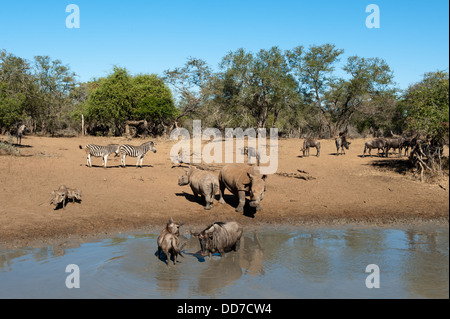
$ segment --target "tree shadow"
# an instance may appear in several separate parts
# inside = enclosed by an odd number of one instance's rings
[[[14,143],[12,144],[11,145],[18,148],[32,148],[33,146],[25,144],[21,144]]]
[[[382,159],[378,160],[375,160],[365,165],[369,165],[382,170],[391,171],[404,175],[414,167],[408,159],[386,159],[380,160]]]

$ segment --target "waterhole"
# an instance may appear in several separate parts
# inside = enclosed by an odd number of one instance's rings
[[[449,298],[449,227],[438,226],[402,228],[364,228],[355,226],[339,228],[297,228],[281,227],[252,231],[245,231],[239,250],[222,256],[203,257],[198,253],[199,247],[198,239],[185,235],[180,236],[181,243],[186,242],[183,258],[175,265],[159,259],[156,255],[158,234],[141,234],[125,235],[63,249],[51,246],[0,251],[0,298],[272,298]],[[368,276],[378,275],[379,288],[369,288],[366,284]],[[77,274],[79,288],[67,288],[66,279]],[[373,264],[378,265],[379,273],[366,272],[366,267]],[[73,264],[78,266],[79,273],[66,272],[66,267]]]

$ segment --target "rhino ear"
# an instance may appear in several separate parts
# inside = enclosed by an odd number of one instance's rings
[[[251,181],[252,180],[254,179],[254,175],[252,173],[248,172],[247,174]]]

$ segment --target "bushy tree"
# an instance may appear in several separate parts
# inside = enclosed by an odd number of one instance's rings
[[[407,127],[410,129],[428,136],[433,139],[442,142],[449,132],[449,73],[445,71],[430,72],[425,74],[423,80],[409,87],[405,94],[402,104],[405,111]]]
[[[174,106],[172,98],[171,92],[161,79],[154,75],[143,75],[131,76],[125,68],[118,67],[114,67],[113,72],[105,78],[97,80],[98,87],[94,89],[87,100],[86,115],[87,120],[93,125],[105,130],[114,135],[119,135],[123,134],[125,130],[126,122],[130,120],[144,120],[152,123],[150,130],[156,129],[159,133],[163,133],[164,130],[175,116],[177,111]],[[156,128],[157,124],[162,126],[162,132]]]

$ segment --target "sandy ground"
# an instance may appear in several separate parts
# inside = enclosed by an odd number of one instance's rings
[[[183,172],[182,168],[172,166],[169,155],[174,141],[155,139],[157,152],[147,154],[143,163],[144,168],[135,169],[136,159],[127,157],[127,168],[120,168],[120,158],[111,156],[108,161],[108,169],[101,168],[101,158],[92,158],[93,168],[86,167],[86,154],[78,146],[92,143],[105,145],[111,143],[140,145],[144,140],[136,139],[93,137],[57,138],[24,136],[20,150],[21,156],[0,156],[0,245],[10,247],[57,240],[83,239],[142,229],[159,229],[170,217],[185,223],[186,229],[204,227],[213,222],[235,220],[247,227],[271,224],[305,224],[338,225],[349,223],[377,224],[439,222],[448,225],[449,207],[448,174],[435,184],[422,183],[403,170],[400,160],[394,156],[388,159],[373,157],[361,158],[364,143],[363,139],[353,140],[347,155],[337,156],[333,140],[322,140],[321,156],[317,158],[313,148],[310,157],[302,157],[299,150],[303,140],[295,139],[279,139],[279,175],[269,175],[266,194],[262,204],[263,210],[255,213],[247,206],[243,214],[234,211],[238,201],[227,191],[226,204],[222,205],[216,201],[213,209],[209,211],[203,210],[203,202],[195,201],[189,186],[177,186],[177,179]],[[68,203],[65,209],[55,209],[49,203],[50,193],[62,184],[81,189],[83,196],[82,203]],[[214,164],[214,173],[218,174],[221,165]],[[298,174],[306,179],[283,176]],[[7,140],[6,136],[0,136],[0,140]],[[298,169],[308,173],[299,174]]]

